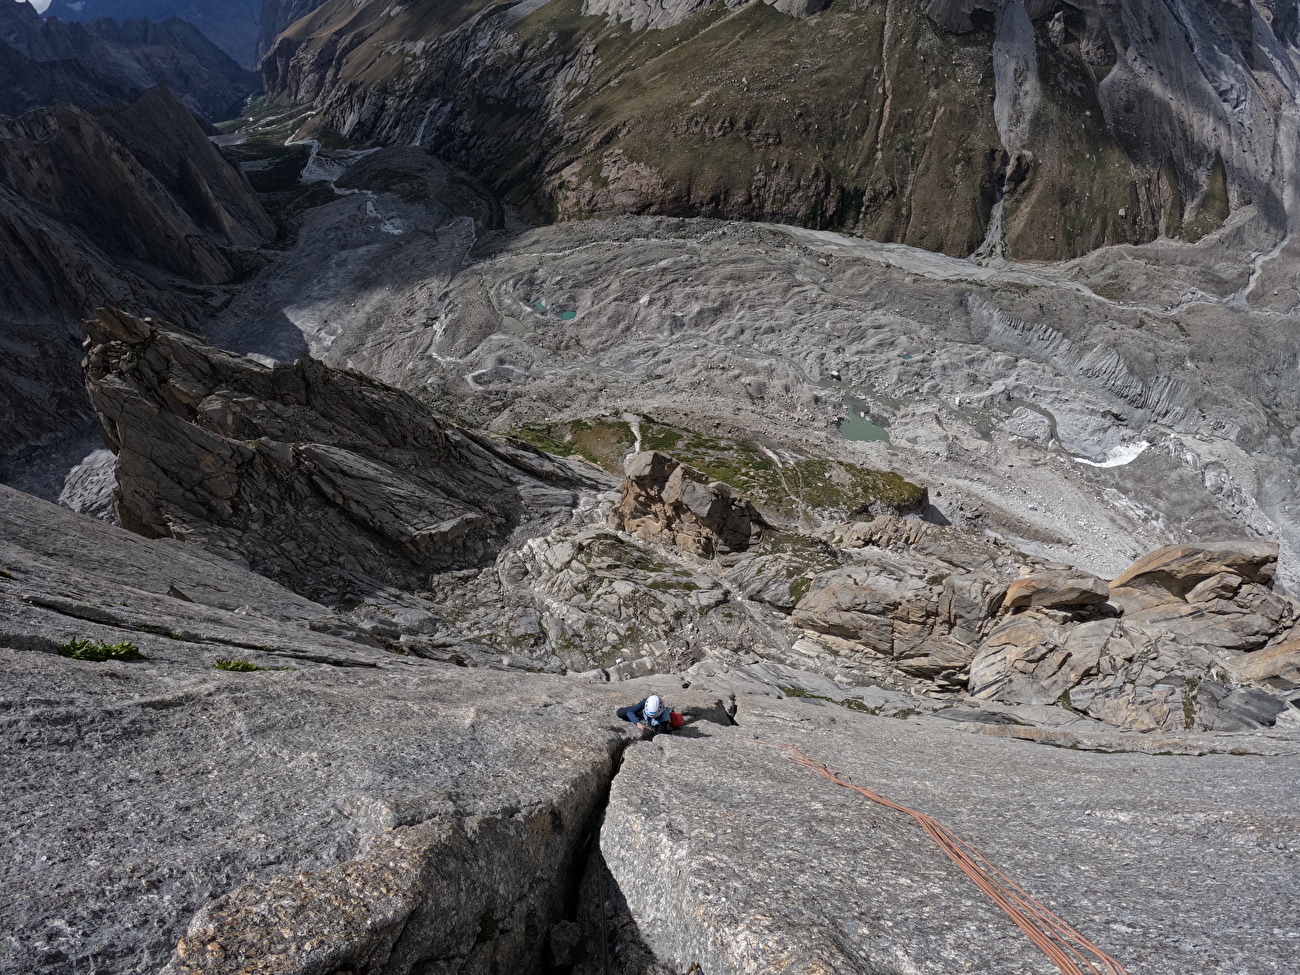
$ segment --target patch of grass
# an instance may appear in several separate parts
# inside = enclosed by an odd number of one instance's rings
[[[518,438],[559,456],[580,456],[616,476],[622,474],[622,460],[635,444],[636,439],[627,421],[597,417],[554,424],[529,424],[514,433]]]
[[[792,581],[789,588],[790,596],[795,606],[806,596],[811,586],[812,579],[805,576],[796,579]]]
[[[832,703],[836,703],[832,698],[821,695],[811,693],[799,688],[778,685],[779,689],[788,697],[827,701]]]
[[[861,512],[877,501],[908,509],[920,503],[925,491],[893,472],[879,471],[823,457],[792,457],[779,462],[757,444],[744,440],[709,436],[646,419],[641,425],[643,449],[659,449],[703,473],[706,477],[733,485],[761,506],[779,515],[793,516],[806,509],[849,513]]]
[[[725,482],[740,490],[763,509],[780,516],[793,517],[806,510],[836,512],[846,516],[863,512],[878,501],[910,510],[924,499],[924,489],[893,472],[876,470],[829,458],[793,456],[779,462],[756,443],[739,439],[711,436],[644,417],[640,423],[642,450],[659,450],[701,472],[707,479]],[[622,473],[622,460],[637,442],[629,422],[604,418],[589,418],[553,424],[528,424],[513,433],[519,439],[559,456],[581,456],[617,476]]]
[[[102,662],[110,660],[129,661],[141,661],[146,659],[135,644],[125,641],[113,644],[82,639],[73,639],[60,646],[59,655],[74,659],[95,662]]]
[[[1185,730],[1191,730],[1195,727],[1196,706],[1201,681],[1195,678],[1187,678],[1186,680],[1182,703]]]
[[[778,685],[780,689],[787,697],[820,700],[836,704],[847,709],[876,716],[880,715],[881,707],[870,707],[860,700],[848,698],[838,701],[832,698],[807,692],[797,688]],[[915,710],[906,710],[896,716],[900,717],[907,717],[920,713]]]
[[[874,708],[870,707],[863,702],[859,700],[851,698],[847,698],[842,701],[838,702],[842,707],[863,713],[879,716],[881,708],[879,706]]]
[[[235,154],[242,160],[268,163],[262,168],[251,169],[246,174],[250,184],[258,193],[276,193],[290,190],[300,186],[299,178],[310,156],[310,147],[303,145],[267,147]]]
[[[252,672],[264,669],[245,659],[233,659],[219,658],[214,665],[215,669],[232,672]]]
[[[214,665],[215,669],[231,672],[240,672],[271,671],[280,672],[293,670],[289,667],[263,667],[255,664],[245,659],[233,659],[219,658]],[[263,651],[270,651],[269,647],[263,647]]]
[[[323,148],[330,150],[343,150],[350,149],[353,144],[352,140],[338,133],[330,131],[326,131],[317,136],[318,140]]]

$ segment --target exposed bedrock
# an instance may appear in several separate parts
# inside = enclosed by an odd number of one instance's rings
[[[374,586],[421,587],[431,572],[485,564],[521,522],[565,517],[577,501],[573,490],[588,483],[579,473],[541,454],[496,445],[455,426],[410,396],[354,372],[334,370],[310,358],[272,366],[228,354],[199,340],[108,308],[87,323],[87,385],[108,445],[117,455],[114,506],[121,525],[148,536],[201,541],[209,550],[243,562],[314,598],[358,601]]]
[[[650,691],[635,682],[618,686],[504,670],[500,662],[455,666],[380,649],[372,642],[329,634],[331,611],[198,546],[140,536],[0,487],[0,653],[7,730],[0,747],[7,774],[3,809],[10,826],[0,840],[0,914],[6,918],[0,970],[45,975],[104,972],[427,973],[546,972],[547,938],[554,924],[576,917],[578,880],[629,728],[613,711]],[[728,722],[719,696],[663,686],[654,685],[693,721]],[[59,655],[70,642],[136,645],[143,659],[95,663]]]
[[[1273,723],[1284,703],[1261,690],[1234,687],[1234,680],[1251,673],[1259,683],[1285,686],[1285,664],[1269,664],[1288,651],[1274,651],[1269,663],[1250,664],[1251,651],[1293,643],[1293,628],[1300,619],[1300,603],[1271,591],[1277,551],[1271,544],[1244,541],[1164,548],[1145,557],[1111,583],[1109,595],[1086,590],[1088,597],[1037,609],[1031,600],[1019,603],[1030,608],[1009,617],[989,633],[970,665],[969,690],[974,697],[1030,704],[1059,703],[1114,725],[1141,730],[1205,727],[1227,730]],[[1013,605],[1014,582],[1006,603]]]
[[[163,89],[153,89],[131,106],[105,114],[102,121],[68,104],[37,111],[4,122],[0,137],[0,187],[12,207],[32,206],[44,218],[34,231],[59,224],[94,241],[94,248],[120,260],[137,260],[202,285],[229,280],[234,269],[219,247],[260,245],[275,231],[241,174],[222,158],[187,112]],[[40,256],[17,246],[6,257],[12,268],[2,295],[7,313],[30,316],[78,307],[80,294],[47,295],[24,289],[25,279],[40,272],[26,266]],[[47,278],[70,270],[54,268],[44,272]],[[10,234],[22,232],[10,217]]]
[[[911,822],[789,764],[782,750],[750,739],[791,741],[893,799],[936,815],[1136,973],[1165,971],[1172,960],[1200,971],[1281,971],[1296,910],[1287,872],[1296,847],[1285,799],[1296,772],[1296,743],[1281,732],[1213,738],[1081,733],[1073,739],[1024,725],[943,720],[920,698],[874,689],[878,718],[832,702],[833,682],[770,666],[791,694],[740,673],[615,683],[443,664],[332,636],[312,626],[330,611],[197,546],[142,537],[0,488],[0,641],[8,731],[0,745],[8,775],[0,853],[0,909],[7,920],[0,966],[36,975],[113,971],[426,974],[602,972],[598,881],[603,871],[613,972],[679,974],[696,961],[707,971],[769,971],[785,962],[849,973],[890,967],[945,974],[968,962],[995,971],[1040,971],[1023,937],[970,887]],[[683,732],[624,748],[634,736],[612,711],[654,690],[689,717]],[[56,654],[68,641],[135,642],[145,660],[92,663]],[[1108,752],[1068,751],[1003,739],[1012,732]],[[747,683],[732,729],[728,693],[708,686]],[[1195,754],[1229,748],[1246,754],[1173,758],[1125,750]],[[1137,896],[1157,870],[1167,897]],[[245,672],[213,667],[236,656]]]
[[[217,121],[237,115],[245,99],[260,88],[257,74],[242,67],[209,38],[208,25],[196,25],[194,4],[134,2],[112,3],[117,9],[109,11],[105,0],[69,3],[57,0],[44,19],[29,2],[0,5],[0,115],[15,115],[65,101],[90,110],[129,104],[148,88],[165,84],[196,114]],[[257,0],[206,0],[213,7],[227,13],[242,7],[244,12]],[[184,5],[186,20],[173,15]]]
[[[254,61],[255,67],[271,48],[279,34],[296,21],[323,5],[326,0],[262,0]]]
[[[346,609],[416,595],[418,620],[375,630],[404,651],[427,652],[420,640],[455,619],[454,638],[525,655],[538,667],[603,668],[617,677],[680,670],[708,659],[793,661],[802,657],[829,677],[935,693],[969,692],[976,700],[1061,708],[1080,717],[1135,730],[1235,730],[1273,726],[1286,703],[1268,690],[1240,686],[1243,679],[1286,691],[1283,671],[1260,678],[1235,676],[1237,657],[1284,643],[1300,617],[1300,603],[1272,590],[1279,548],[1273,543],[1243,541],[1166,547],[1141,560],[1110,585],[1090,574],[1029,556],[992,537],[896,515],[814,529],[771,529],[732,486],[709,480],[657,450],[631,454],[619,497],[592,495],[601,478],[556,457],[478,436],[450,423],[409,395],[311,359],[267,366],[106,308],[87,324],[87,382],[107,441],[116,454],[114,506],[121,525],[145,535],[191,542],[256,569],[309,597]]]
[[[898,721],[849,712],[826,701],[798,703],[746,697],[737,712],[738,729],[710,729],[707,740],[658,739],[629,748],[611,794],[599,844],[617,897],[613,972],[683,972],[696,962],[705,973],[795,971],[834,973],[907,972],[943,975],[956,971],[1055,973],[1057,969],[936,847],[916,822],[793,764],[778,743],[788,742],[885,797],[936,817],[1132,973],[1285,971],[1292,947],[1284,937],[1255,936],[1264,927],[1293,932],[1297,893],[1288,879],[1296,843],[1287,823],[1295,757],[1265,760],[1226,757],[1189,759],[1066,751],[963,734],[929,718]],[[584,975],[601,975],[598,956],[577,970]],[[1275,893],[1261,900],[1243,874]],[[1158,893],[1151,892],[1151,870],[1161,875]]]

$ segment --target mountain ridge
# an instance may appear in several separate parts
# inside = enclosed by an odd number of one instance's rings
[[[255,69],[257,65],[257,43],[263,0],[53,0],[41,15],[68,23],[110,19],[118,22],[144,19],[157,22],[176,17],[190,24],[245,69]]]
[[[966,256],[986,245],[1017,259],[1064,259],[1112,244],[1199,238],[1253,205],[1261,234],[1280,237],[1287,221],[1275,189],[1295,125],[1296,49],[1280,16],[1281,39],[1261,20],[1257,36],[1248,8],[1198,3],[1175,11],[1151,0],[1098,5],[1009,1],[945,30],[962,7],[897,0],[859,6],[845,0],[795,17],[765,4],[581,4],[576,0],[494,6],[449,1],[385,12],[383,4],[331,1],[285,31],[262,64],[269,96],[317,108],[317,119],[303,131],[334,131],[376,145],[430,144],[446,160],[487,174],[497,190],[548,219],[638,212],[791,222]],[[1129,30],[1127,17],[1151,26]]]
[[[241,172],[210,142],[194,115],[164,87],[147,90],[133,104],[103,110],[98,117],[67,102],[0,121],[0,332],[13,342],[14,356],[0,367],[6,379],[0,403],[0,455],[53,438],[89,418],[84,390],[74,367],[82,355],[77,338],[80,318],[105,301],[125,303],[195,328],[210,289],[232,281],[247,260],[239,254],[272,238],[276,230]]]
[[[159,23],[139,19],[120,22],[105,19],[65,24],[55,18],[41,18],[29,4],[6,2],[0,5],[0,115],[14,116],[64,100],[89,110],[128,104],[154,85],[165,84],[196,114],[216,121],[238,113],[243,101],[261,86],[256,74],[242,68],[191,24],[175,17]]]

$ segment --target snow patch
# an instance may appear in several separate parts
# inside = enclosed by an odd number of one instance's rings
[[[1124,466],[1130,463],[1143,453],[1151,445],[1146,441],[1139,441],[1134,443],[1118,445],[1107,452],[1106,460],[1097,462],[1078,457],[1072,458],[1079,463],[1099,468],[1110,468]]]

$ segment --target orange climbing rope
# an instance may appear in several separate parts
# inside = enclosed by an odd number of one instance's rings
[[[1063,975],[1128,975],[1120,963],[1097,947],[1025,891],[989,862],[982,854],[929,815],[904,807],[852,782],[847,776],[809,758],[793,744],[760,742],[764,744],[777,744],[791,753],[793,761],[810,769],[839,785],[857,792],[875,802],[914,818],[947,856],[1003,911],[1056,966]]]

